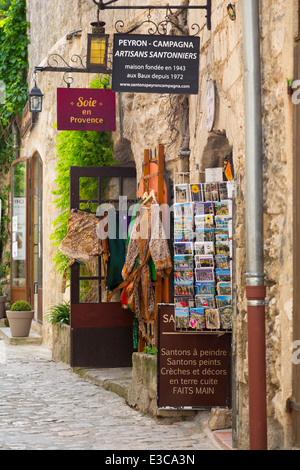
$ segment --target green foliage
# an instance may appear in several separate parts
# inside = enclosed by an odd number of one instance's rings
[[[0,3],[0,11],[7,12],[7,11],[9,8],[11,4],[11,0],[1,0]]]
[[[54,230],[50,237],[54,246],[58,247],[60,243],[67,234],[67,223],[70,211],[70,166],[112,166],[115,162],[112,155],[113,149],[113,145],[110,132],[84,131],[61,131],[57,137],[57,164],[56,168],[57,174],[55,181],[57,189],[52,192],[57,197],[55,201],[56,207],[60,210],[60,214],[53,223]],[[94,199],[93,195],[96,190],[89,177],[89,181],[82,185],[81,190],[81,198],[87,200]],[[57,250],[54,260],[55,266],[58,272],[62,273],[70,260]],[[90,84],[90,88],[103,88],[108,82],[106,77],[93,79]]]
[[[64,301],[64,302],[56,304],[50,307],[49,311],[48,312],[45,316],[48,321],[53,324],[57,323],[70,325],[70,302],[68,301]]]
[[[153,347],[149,346],[145,346],[143,351],[145,354],[156,355],[157,355],[157,349],[154,345]]]
[[[27,72],[28,68],[27,49],[29,42],[27,35],[26,6],[26,0],[12,0],[8,1],[0,0],[0,9],[8,17],[0,20],[0,82],[4,82],[5,86],[5,102],[0,105],[0,178],[3,182],[3,176],[9,172],[10,165],[17,156],[14,142],[13,127],[17,116],[22,113],[27,100]],[[0,185],[0,194],[4,211],[7,212],[7,197],[10,187]],[[7,239],[7,233],[5,229],[6,222],[8,222],[7,215],[2,220],[2,224],[0,237],[5,245]]]
[[[9,310],[14,311],[32,311],[32,307],[31,306],[28,302],[23,300],[19,300],[12,304],[11,309]]]

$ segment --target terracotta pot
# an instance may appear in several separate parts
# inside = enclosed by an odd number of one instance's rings
[[[0,318],[2,318],[6,316],[5,309],[6,296],[0,296]]]
[[[6,315],[8,319],[11,332],[12,337],[25,337],[29,336],[31,324],[34,314],[34,310],[30,311],[6,311]]]

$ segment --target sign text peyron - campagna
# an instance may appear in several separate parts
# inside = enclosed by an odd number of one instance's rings
[[[216,406],[230,406],[230,365],[231,335],[226,333],[220,335],[216,334],[210,335],[197,332],[183,332],[175,330],[174,305],[170,304],[159,304],[158,333],[158,386],[157,400],[159,408],[178,408],[195,409],[208,408]]]
[[[199,70],[200,37],[188,36],[169,36],[114,34],[112,90],[120,92],[161,93],[182,94],[198,94]]]
[[[82,89],[78,88],[74,89],[62,88],[57,88],[57,130],[64,130],[103,131],[116,131],[115,94],[112,90],[94,89]]]

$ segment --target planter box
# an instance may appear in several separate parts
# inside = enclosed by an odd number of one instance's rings
[[[52,359],[57,362],[62,362],[70,364],[70,326],[65,324],[52,324]]]

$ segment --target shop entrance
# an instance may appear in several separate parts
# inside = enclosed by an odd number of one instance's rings
[[[131,311],[123,309],[117,298],[108,303],[106,287],[103,283],[105,274],[102,257],[96,257],[91,263],[85,263],[75,262],[71,267],[71,367],[101,367],[105,368],[122,367],[131,367],[132,363],[133,343],[133,315]],[[128,208],[136,201],[136,169],[132,167],[70,167],[71,198],[70,202],[71,208],[96,213],[98,207],[106,204],[114,208],[117,215],[120,209],[120,196],[126,196]]]
[[[11,273],[11,299],[12,303],[18,300],[27,300],[35,310],[35,320],[42,322],[43,266],[42,214],[43,196],[42,190],[43,186],[43,171],[42,160],[37,152],[32,158],[24,158],[16,160],[12,165],[12,179],[11,183],[12,191],[11,217],[12,225]]]

